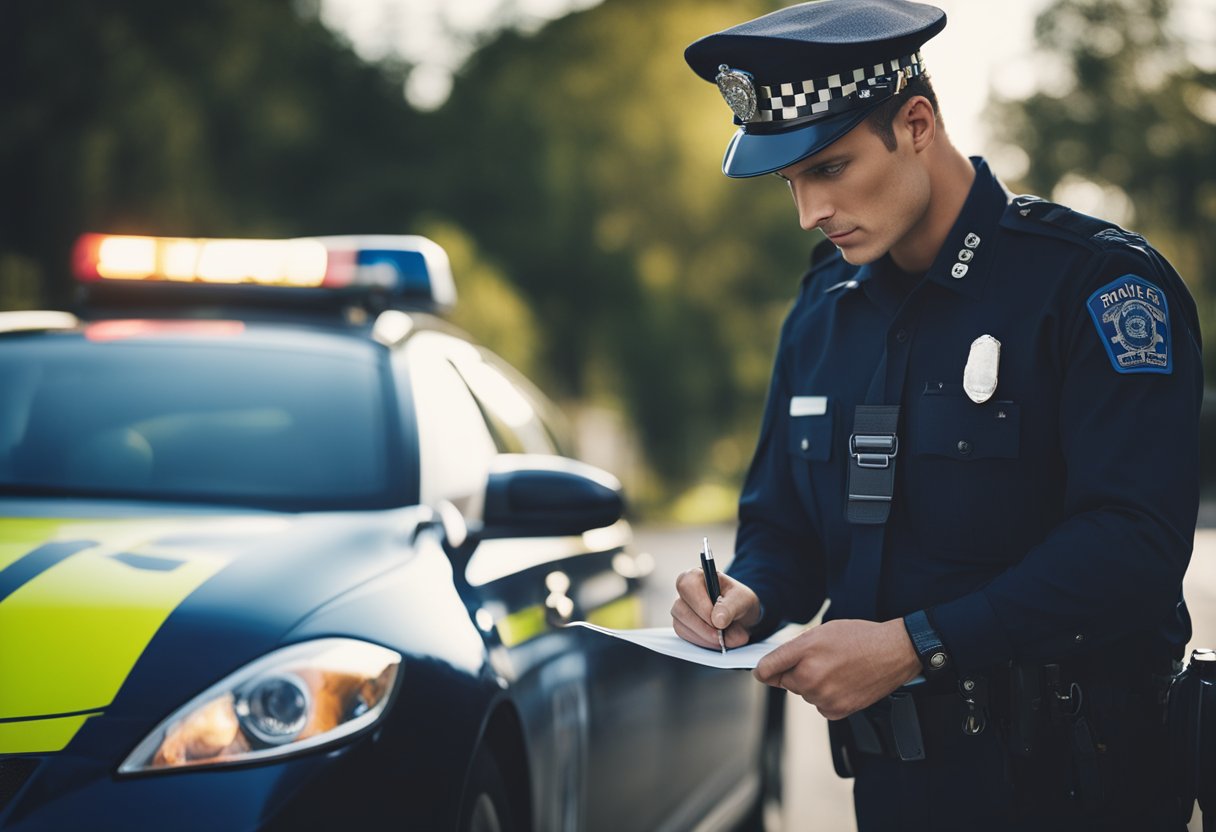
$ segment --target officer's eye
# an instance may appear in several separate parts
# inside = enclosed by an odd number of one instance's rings
[[[827,177],[833,177],[842,173],[846,166],[847,162],[841,161],[820,166],[814,170],[816,175]]]

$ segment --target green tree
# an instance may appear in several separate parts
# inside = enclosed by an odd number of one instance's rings
[[[813,242],[796,227],[781,182],[731,182],[719,174],[721,153],[731,133],[730,115],[714,87],[695,77],[682,60],[683,48],[697,37],[773,7],[762,2],[612,0],[586,12],[563,18],[531,36],[507,33],[481,50],[458,77],[451,99],[433,116],[432,134],[448,152],[445,163],[434,167],[429,188],[438,209],[472,232],[525,293],[545,332],[542,354],[568,397],[622,398],[657,469],[672,485],[710,475],[737,480],[754,438],[780,320],[792,300],[801,264]]]
[[[1210,232],[1216,223],[1216,74],[1190,61],[1194,45],[1178,33],[1171,0],[1062,0],[1049,6],[1036,20],[1037,45],[1054,77],[1044,89],[1023,100],[994,100],[991,110],[997,122],[996,140],[1021,147],[1028,154],[1029,166],[1023,187],[1049,196],[1080,180],[1126,195],[1131,215],[1122,218],[1129,227],[1144,234],[1170,258],[1188,282],[1199,303],[1205,331],[1212,332],[1216,317],[1212,296],[1216,286],[1216,236]],[[1213,372],[1213,337],[1206,345],[1209,373]]]
[[[6,115],[0,127],[0,177],[6,197],[0,207],[0,279],[23,293],[0,302],[28,304],[33,298],[21,290],[32,271],[40,277],[42,302],[62,303],[68,296],[67,257],[73,238],[83,230],[187,235],[255,235],[401,231],[418,205],[407,183],[411,159],[423,146],[414,114],[400,96],[400,74],[364,64],[313,16],[299,13],[290,0],[209,0],[183,4],[130,0],[120,3],[56,0],[45,3],[5,3],[0,31],[0,95]]]

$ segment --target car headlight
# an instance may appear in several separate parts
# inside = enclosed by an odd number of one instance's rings
[[[120,774],[259,761],[295,754],[340,740],[373,724],[383,714],[396,685],[402,657],[392,650],[353,639],[327,638],[281,648],[241,668],[178,709],[154,729],[118,768]]]

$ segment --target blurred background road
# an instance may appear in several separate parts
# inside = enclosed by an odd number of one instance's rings
[[[828,747],[826,722],[814,708],[793,694],[787,696],[785,763],[785,829],[789,832],[856,832],[852,809],[852,782],[838,778],[832,769]],[[650,609],[666,610],[674,597],[674,578],[680,571],[698,565],[697,553],[701,536],[708,535],[716,558],[725,565],[733,555],[735,528],[731,523],[701,526],[648,525],[635,528],[637,551],[651,553],[656,564],[650,585]],[[1188,650],[1198,647],[1216,647],[1216,505],[1205,505],[1196,535],[1195,548],[1183,590],[1194,622],[1194,635]],[[1197,806],[1189,828],[1193,832],[1201,831],[1201,818]]]

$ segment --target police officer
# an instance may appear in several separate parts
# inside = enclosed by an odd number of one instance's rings
[[[672,623],[682,638],[716,650],[719,629],[730,647],[766,637],[786,622],[807,622],[828,599],[824,621],[772,651],[756,668],[757,679],[800,695],[828,718],[837,773],[853,777],[857,825],[864,830],[1180,829],[1182,816],[1169,786],[1161,721],[1164,685],[1191,633],[1181,587],[1192,547],[1198,504],[1197,437],[1202,384],[1200,340],[1195,305],[1178,274],[1141,236],[1036,197],[1012,197],[981,157],[966,158],[949,142],[920,50],[947,22],[941,9],[902,0],[821,0],[784,9],[697,40],[684,53],[695,73],[718,86],[738,125],[722,164],[730,178],[776,174],[790,189],[802,228],[823,232],[783,327],[757,448],[741,494],[736,558],[713,605],[698,571],[679,576]]]

